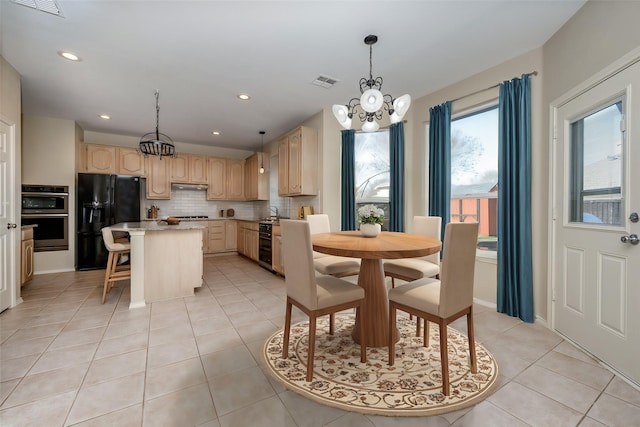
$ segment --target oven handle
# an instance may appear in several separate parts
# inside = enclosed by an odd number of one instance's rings
[[[52,213],[50,214],[22,214],[21,217],[23,218],[27,218],[31,219],[36,218],[59,217],[67,217],[70,215],[67,213],[60,213],[56,214]]]
[[[63,192],[59,193],[43,192],[22,192],[22,195],[27,196],[68,196],[69,193]]]

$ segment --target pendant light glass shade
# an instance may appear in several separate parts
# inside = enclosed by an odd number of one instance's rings
[[[353,117],[359,109],[361,111],[357,113],[362,123],[362,131],[369,132],[377,131],[380,127],[376,120],[382,119],[383,111],[387,111],[389,115],[391,123],[397,123],[401,121],[409,109],[411,102],[411,97],[407,94],[395,99],[390,94],[383,94],[382,89],[383,79],[380,77],[373,78],[372,71],[372,45],[376,43],[378,38],[374,35],[369,35],[364,39],[364,43],[369,46],[370,52],[370,70],[368,78],[364,77],[360,79],[360,97],[354,97],[345,105],[335,104],[332,108],[333,113],[337,120],[344,129],[351,129]]]
[[[261,151],[260,156],[261,162],[259,170],[260,175],[265,173],[264,162],[264,137],[265,131],[259,131],[259,132],[261,136]]]

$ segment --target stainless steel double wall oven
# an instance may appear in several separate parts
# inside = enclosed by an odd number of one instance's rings
[[[34,251],[45,251],[68,250],[69,246],[69,199],[68,186],[38,185],[26,185],[22,186],[22,212],[21,219],[22,225],[35,225],[34,232]]]

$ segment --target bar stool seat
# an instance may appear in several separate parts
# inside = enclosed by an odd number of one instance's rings
[[[114,282],[126,280],[130,279],[131,275],[130,266],[128,265],[118,267],[118,263],[123,255],[130,253],[130,243],[116,242],[115,243],[112,231],[110,227],[105,227],[101,229],[104,244],[109,253],[105,274],[105,275],[102,299],[101,303],[104,304],[107,294],[113,286]]]

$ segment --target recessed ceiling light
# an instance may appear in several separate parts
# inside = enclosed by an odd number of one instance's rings
[[[250,96],[246,94],[239,94],[238,97],[239,99],[244,100],[249,100],[250,98]]]
[[[220,135],[220,131],[212,131],[212,134],[215,135]]]
[[[111,118],[111,116],[105,114],[101,114],[99,117],[106,120],[110,120]]]
[[[81,60],[80,57],[79,57],[73,53],[68,51],[58,51],[58,54],[64,58],[71,61],[79,61]]]

